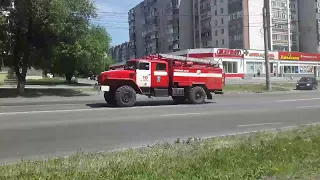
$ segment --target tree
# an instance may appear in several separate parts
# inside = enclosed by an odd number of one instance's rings
[[[77,53],[76,46],[69,46],[72,45],[76,45],[77,43],[87,31],[89,24],[89,19],[95,16],[95,8],[93,3],[89,0],[7,0],[13,2],[14,2],[15,7],[10,10],[8,34],[10,34],[10,45],[5,49],[10,55],[5,60],[6,62],[15,72],[18,82],[17,88],[19,93],[23,93],[26,81],[27,70],[32,67],[46,69],[50,68],[52,63],[52,59],[50,56],[55,54],[60,47],[61,58],[64,54],[66,57],[71,56],[66,51]],[[69,58],[65,58],[66,62],[64,62],[67,66],[72,63]],[[70,72],[72,72],[74,68],[73,66],[69,66]],[[76,62],[76,59],[71,60]]]
[[[83,59],[83,63],[81,69],[84,75],[88,75],[89,72],[96,74],[100,73],[105,70],[105,68],[109,63],[110,65],[110,61],[108,57],[108,53],[110,41],[109,35],[103,27],[94,25],[91,25],[89,32],[86,37],[82,39],[81,44],[83,48],[82,54],[81,55]]]
[[[81,34],[81,38],[77,39],[74,43],[67,43],[63,42],[57,47],[55,56],[54,57],[54,68],[56,73],[62,74],[66,75],[67,80],[71,80],[72,75],[76,72],[78,72],[82,75],[86,76],[92,74],[97,74],[105,70],[111,62],[108,56],[108,51],[110,42],[110,38],[108,33],[103,27],[94,25],[89,26],[86,33]]]
[[[71,80],[72,75],[77,71],[81,70],[86,73],[90,70],[97,72],[103,70],[102,65],[108,63],[106,56],[109,47],[110,39],[105,29],[98,26],[90,26],[90,19],[96,18],[96,9],[94,3],[89,0],[7,0],[6,4],[1,4],[1,9],[8,9],[10,13],[8,17],[8,23],[4,23],[3,17],[0,15],[0,26],[4,28],[0,30],[1,37],[10,37],[0,39],[0,43],[5,44],[0,46],[0,53],[6,52],[7,56],[3,56],[4,61],[14,70],[18,81],[17,89],[19,93],[23,93],[26,81],[26,75],[29,68],[33,67],[65,74],[67,80]],[[15,5],[14,9],[8,7],[13,1]],[[10,36],[4,36],[7,32]]]
[[[83,67],[84,63],[83,57],[84,53],[83,42],[89,34],[90,19],[96,17],[96,9],[94,5],[91,1],[87,0],[65,0],[65,4],[64,11],[67,12],[65,18],[64,22],[60,31],[59,32],[59,40],[58,44],[54,49],[54,53],[52,57],[53,69],[54,72],[60,74],[65,74],[67,80],[71,81],[71,79],[75,72]]]
[[[23,93],[26,81],[26,76],[28,68],[35,67],[41,67],[44,59],[44,55],[50,52],[52,44],[56,43],[57,36],[55,30],[55,25],[59,23],[61,19],[57,15],[61,13],[61,3],[57,0],[8,0],[10,5],[14,3],[15,7],[9,8],[8,25],[7,31],[9,39],[6,43],[7,44],[5,51],[8,55],[4,60],[15,72],[18,82],[17,89],[19,93]]]

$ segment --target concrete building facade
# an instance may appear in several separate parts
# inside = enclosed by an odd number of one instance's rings
[[[260,50],[264,49],[263,18],[262,13],[262,9],[264,5],[264,0],[145,0],[130,10],[128,14],[130,41],[130,57],[141,57],[148,54],[159,53],[168,53],[186,49],[199,48],[211,48],[215,47],[237,49],[255,49]],[[276,51],[300,51],[314,53],[320,51],[320,0],[268,0],[268,15],[269,49]]]
[[[229,38],[228,23],[229,19],[228,12],[228,0],[194,0],[193,4],[194,8],[193,7],[194,15],[194,31],[195,47],[198,48],[221,47],[229,47]]]
[[[114,63],[119,63],[124,62],[130,59],[130,43],[128,42],[124,42],[126,43],[123,43],[119,45],[115,46],[111,48],[110,47],[109,53],[112,57],[112,59],[116,62]]]
[[[177,51],[188,48],[193,48],[194,42],[193,43],[192,6],[192,0],[145,0],[133,8],[128,13],[130,48],[130,57],[141,57],[149,54],[160,53],[165,53]]]
[[[298,1],[299,12],[300,38],[300,43],[301,51],[306,52],[313,53],[320,52],[320,0],[311,1],[299,0]]]
[[[264,49],[264,41],[262,8],[264,7],[264,0],[229,0],[228,3],[229,25],[229,38],[230,48],[257,49]],[[297,0],[268,0],[269,7],[268,20],[268,30],[270,34],[269,41],[269,49],[277,51],[299,51],[299,39],[298,16],[298,7]]]

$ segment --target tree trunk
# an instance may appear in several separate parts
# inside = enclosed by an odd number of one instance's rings
[[[65,74],[66,80],[67,81],[70,83],[71,83],[72,75],[72,73],[67,73]]]
[[[18,78],[18,80],[17,91],[18,95],[22,95],[25,91],[26,80],[24,76],[24,80],[23,78]]]

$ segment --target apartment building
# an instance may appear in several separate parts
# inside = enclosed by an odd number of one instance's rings
[[[228,0],[194,0],[193,5],[193,11],[194,17],[193,22],[195,30],[194,36],[195,48],[221,47],[229,47],[229,38],[228,23],[229,19],[228,12]]]
[[[173,52],[178,51],[181,49],[193,48],[194,42],[193,44],[192,5],[192,0],[145,0],[133,8],[128,12],[129,32],[129,36],[130,40],[129,44],[130,48],[130,57],[141,57],[148,54]]]
[[[271,38],[270,39],[270,45],[272,50],[279,51],[300,51],[299,44],[299,36],[298,17],[299,19],[298,13],[299,9],[298,8],[298,0],[269,0],[270,8],[270,19],[269,21]]]
[[[300,41],[300,50],[304,52],[315,53],[316,53],[320,52],[320,0],[310,1],[303,0],[299,0],[298,3],[299,11],[298,15],[299,13]]]
[[[123,43],[119,45],[113,47],[109,49],[109,53],[112,57],[112,59],[116,62],[114,63],[119,63],[124,62],[130,59],[130,43],[128,42],[124,42],[126,43]]]
[[[264,7],[264,0],[228,0],[228,10],[230,18],[229,21],[229,40],[230,48],[257,49],[264,49],[264,41],[262,8]],[[268,15],[268,30],[270,34],[269,41],[269,49],[279,51],[299,51],[299,45],[298,10],[297,0],[269,0]]]

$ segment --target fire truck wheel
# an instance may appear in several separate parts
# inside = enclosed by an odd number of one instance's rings
[[[193,104],[200,104],[205,102],[206,97],[206,93],[204,89],[200,86],[195,86],[190,89],[189,96],[189,101]]]
[[[115,97],[116,102],[119,107],[131,107],[135,104],[136,100],[136,92],[132,87],[128,86],[121,86],[116,90]]]
[[[110,105],[115,105],[116,104],[115,95],[114,93],[109,92],[105,92],[104,95],[105,101]]]

